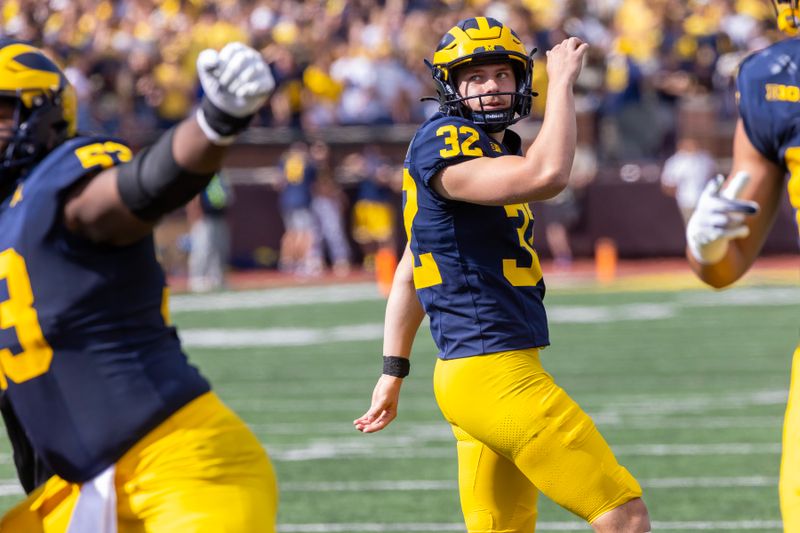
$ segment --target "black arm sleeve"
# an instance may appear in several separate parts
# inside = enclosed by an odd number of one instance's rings
[[[172,128],[158,139],[155,144],[141,151],[129,162],[119,166],[117,185],[121,199],[136,216],[147,221],[153,221],[183,205],[204,189],[215,173],[197,174],[190,172],[178,165],[173,156],[172,145],[176,128]]]

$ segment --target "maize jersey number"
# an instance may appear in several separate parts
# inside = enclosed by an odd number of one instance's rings
[[[514,286],[534,286],[542,279],[542,274],[539,259],[533,247],[533,237],[527,240],[526,235],[533,220],[533,214],[528,204],[513,204],[504,207],[507,217],[516,218],[522,215],[522,225],[517,230],[520,247],[531,256],[531,266],[520,266],[516,259],[502,259],[503,276]],[[423,253],[414,257],[413,275],[415,287],[420,289],[442,284],[441,274],[432,253]],[[417,186],[408,169],[404,168],[403,173],[403,190],[406,194],[406,201],[403,215],[407,239],[411,243],[413,222],[418,212]]]
[[[16,383],[21,383],[41,375],[49,370],[53,354],[52,348],[44,338],[36,310],[33,306],[34,300],[28,273],[24,258],[11,248],[0,252],[0,281],[5,281],[9,298],[0,302],[0,330],[13,328],[23,352],[14,355],[9,348],[0,348],[0,365],[3,369],[0,373],[0,387],[7,388],[6,377]]]
[[[800,147],[793,147],[786,150],[785,159],[790,174],[790,178],[787,185],[790,202],[795,210],[795,217],[798,228],[800,231]]]
[[[131,160],[132,156],[131,150],[126,146],[119,143],[109,141],[109,142],[91,144],[79,148],[75,150],[75,154],[84,168],[90,168],[99,165],[104,168],[109,168],[115,164],[114,154],[119,162],[127,162]]]

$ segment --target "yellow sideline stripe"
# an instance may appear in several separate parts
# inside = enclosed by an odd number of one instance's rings
[[[696,290],[701,289],[714,290],[700,280],[693,274],[689,272],[673,272],[635,275],[625,274],[618,275],[614,281],[607,283],[599,283],[592,277],[583,277],[561,276],[545,272],[545,279],[548,289],[567,292],[587,291],[598,292],[646,292],[669,291]],[[768,269],[751,271],[735,283],[735,287],[798,285],[800,281],[800,269],[794,268],[785,269]]]

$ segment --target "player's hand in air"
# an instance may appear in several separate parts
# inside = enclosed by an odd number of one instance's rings
[[[239,42],[227,44],[219,53],[212,49],[203,50],[199,55],[197,61],[198,76],[205,95],[198,111],[198,122],[208,138],[216,144],[230,144],[240,132],[246,129],[255,113],[264,103],[275,86],[275,82],[269,67],[259,52]]]
[[[749,228],[746,223],[746,217],[758,213],[759,207],[756,202],[739,199],[750,178],[747,172],[742,171],[737,173],[723,190],[724,177],[720,175],[708,182],[686,227],[686,240],[692,256],[701,264],[715,264],[725,257],[731,240],[749,236]]]
[[[563,81],[571,85],[575,82],[582,68],[583,59],[588,49],[588,44],[576,37],[571,37],[554,46],[551,50],[546,52],[547,62],[546,69],[550,83]]]
[[[397,416],[400,390],[403,379],[397,377],[386,375],[382,375],[379,379],[373,391],[371,405],[368,411],[353,422],[356,429],[364,433],[369,433],[378,431],[384,428]]]

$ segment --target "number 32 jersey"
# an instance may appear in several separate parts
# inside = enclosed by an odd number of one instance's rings
[[[403,189],[403,211],[405,228],[414,262],[414,284],[423,307],[430,318],[432,334],[442,359],[453,359],[549,345],[548,327],[543,301],[545,287],[538,258],[533,246],[533,215],[528,204],[489,206],[450,200],[441,196],[432,188],[431,179],[445,167],[480,157],[499,157],[520,154],[520,138],[508,129],[502,143],[498,143],[472,122],[461,118],[436,114],[422,125],[410,143],[404,166]]]
[[[0,381],[35,451],[56,474],[69,481],[80,482],[90,479],[111,464],[144,435],[186,403],[210,389],[208,383],[186,359],[174,329],[168,326],[161,308],[166,305],[164,275],[156,259],[151,236],[124,248],[94,244],[67,231],[62,222],[62,209],[65,193],[83,177],[131,158],[129,147],[110,139],[79,137],[64,143],[41,161],[12,196],[0,205]]]
[[[737,81],[740,115],[749,140],[762,155],[791,174],[788,184],[789,199],[796,212],[796,221],[800,229],[800,40],[794,38],[780,41],[748,57],[740,66]]]

